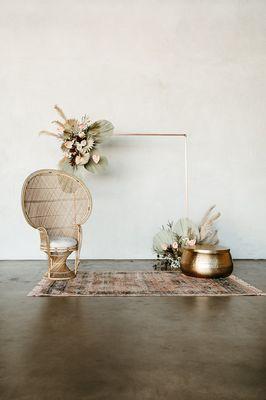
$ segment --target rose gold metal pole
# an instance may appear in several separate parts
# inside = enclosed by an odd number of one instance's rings
[[[182,137],[186,137],[187,135],[183,133],[182,134],[174,133],[120,133],[118,132],[113,135],[115,136],[173,136]]]
[[[186,215],[187,219],[189,216],[189,199],[188,192],[189,194],[188,181],[188,138],[186,134],[185,137],[184,145],[185,159],[185,199]]]
[[[184,149],[185,169],[185,201],[186,215],[188,218],[189,214],[189,198],[188,194],[189,190],[188,185],[188,151],[187,134],[183,133],[121,133],[117,132],[113,135],[116,136],[155,136],[180,137],[184,137]]]

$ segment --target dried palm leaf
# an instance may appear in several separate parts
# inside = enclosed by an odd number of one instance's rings
[[[154,251],[158,254],[163,254],[164,252],[164,246],[167,245],[167,246],[172,245],[172,243],[176,241],[176,239],[175,235],[172,231],[163,229],[155,235],[153,239],[153,247]]]
[[[61,159],[58,164],[58,168],[70,174],[75,176],[80,179],[84,179],[83,175],[83,171],[85,171],[83,166],[79,166],[78,168],[73,168],[69,162],[69,159],[65,157]]]
[[[112,123],[106,120],[99,120],[92,124],[89,128],[89,132],[97,141],[97,143],[102,143],[107,139],[113,134],[114,127]]]
[[[59,169],[60,169],[68,173],[73,174],[73,168],[70,164],[68,159],[65,157],[59,161],[58,165]]]
[[[199,231],[197,226],[190,220],[187,218],[181,218],[175,223],[173,227],[173,231],[179,236],[182,238],[194,239],[198,239],[199,235]]]

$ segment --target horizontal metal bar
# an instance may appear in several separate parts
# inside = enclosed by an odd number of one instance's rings
[[[182,137],[187,137],[187,134],[183,133],[148,133],[120,133],[118,132],[113,134],[115,136],[163,136],[161,137],[165,136]]]

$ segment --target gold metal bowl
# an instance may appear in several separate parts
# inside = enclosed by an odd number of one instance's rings
[[[184,247],[181,259],[180,265],[181,269],[184,274],[196,277],[203,278],[216,278],[229,276],[233,270],[233,263],[230,252],[229,248],[207,245],[196,245],[189,247]]]

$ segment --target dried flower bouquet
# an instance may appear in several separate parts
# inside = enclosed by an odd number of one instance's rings
[[[113,132],[114,127],[113,127],[112,123],[106,120],[100,120],[93,123],[86,115],[82,117],[81,121],[74,119],[68,119],[65,115],[61,108],[56,105],[54,107],[58,113],[62,120],[62,121],[57,120],[53,121],[57,126],[57,133],[46,131],[41,131],[40,134],[42,134],[55,137],[61,141],[62,141],[61,148],[64,154],[64,158],[59,163],[59,168],[74,173],[79,169],[85,168],[88,171],[95,173],[105,170],[108,164],[107,158],[101,155],[98,149],[99,145],[109,139]]]
[[[156,234],[153,239],[153,249],[157,255],[158,262],[153,267],[158,270],[174,270],[180,266],[180,262],[183,246],[193,246],[196,244],[209,244],[214,245],[219,242],[217,231],[214,226],[214,222],[220,217],[220,212],[212,213],[215,207],[215,205],[207,210],[199,225],[197,225],[187,218],[181,218],[175,223],[169,221],[166,227],[162,226],[161,231]]]

